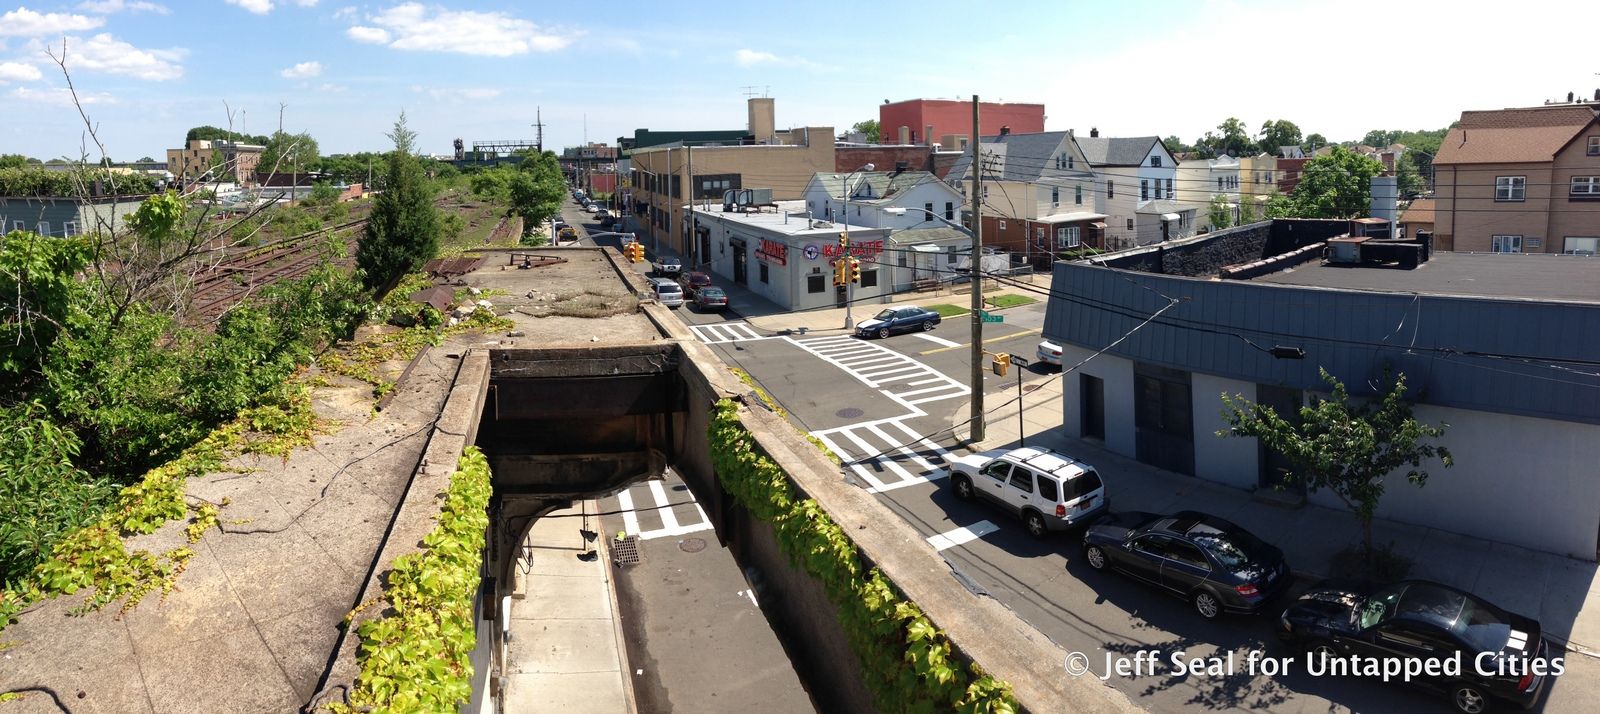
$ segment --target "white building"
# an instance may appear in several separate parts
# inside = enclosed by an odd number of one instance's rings
[[[1196,218],[1202,229],[1215,230],[1218,226],[1212,226],[1210,218],[1210,204],[1219,197],[1231,207],[1231,219],[1228,225],[1236,225],[1239,221],[1240,177],[1240,161],[1233,157],[1224,155],[1213,159],[1198,159],[1180,162],[1177,171],[1177,201],[1196,210]]]
[[[890,295],[894,263],[888,256],[890,230],[807,217],[804,201],[784,201],[764,207],[736,207],[731,211],[722,205],[693,205],[690,217],[705,237],[709,270],[720,278],[750,290],[792,311],[845,305],[846,289],[833,285],[833,261],[840,256],[839,235],[848,230],[852,254],[862,262],[861,282],[852,288],[851,298],[872,303],[872,298]]]
[[[1194,235],[1196,210],[1177,204],[1177,162],[1158,137],[1100,137],[1097,129],[1092,129],[1088,137],[1075,137],[1098,183],[1096,210],[1108,215],[1106,237],[1108,247],[1124,247],[1154,243]]]
[[[851,173],[815,173],[803,193],[806,209],[813,217],[831,221],[842,216],[849,223],[877,228],[903,229],[932,227],[959,220],[963,199],[960,193],[926,171],[882,172],[867,171]],[[848,179],[848,197],[845,184]]]

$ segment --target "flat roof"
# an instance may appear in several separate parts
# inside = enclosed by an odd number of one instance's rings
[[[1600,302],[1600,258],[1589,256],[1534,254],[1459,253],[1439,250],[1425,263],[1412,271],[1390,266],[1346,266],[1309,263],[1255,278],[1256,282],[1396,293],[1414,293],[1484,297]]]
[[[843,223],[813,216],[811,228],[807,224],[805,201],[796,200],[774,202],[779,208],[775,211],[768,207],[760,213],[724,212],[719,201],[708,208],[698,205],[693,207],[693,212],[700,215],[760,228],[771,232],[789,236],[834,235],[842,231],[862,232],[877,231],[889,232],[890,228],[879,228]]]

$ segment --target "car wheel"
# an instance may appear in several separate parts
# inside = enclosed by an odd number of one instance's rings
[[[888,338],[891,334],[890,328],[884,327],[879,330],[877,334],[880,339],[884,339]]]
[[[1088,545],[1085,550],[1086,560],[1091,567],[1096,570],[1101,570],[1105,569],[1108,563],[1107,558],[1103,550],[1098,545]]]
[[[923,331],[932,331],[935,327],[935,323],[928,321],[924,321],[922,327]]]
[[[1023,513],[1023,517],[1025,528],[1028,534],[1035,538],[1043,538],[1048,532],[1045,522],[1041,514],[1036,511],[1029,510]]]
[[[1305,649],[1308,657],[1308,661],[1325,661],[1339,658],[1340,654],[1333,644],[1327,640],[1318,639],[1308,643]]]
[[[973,487],[969,478],[959,475],[953,478],[953,485],[956,495],[960,500],[969,501],[973,499],[974,495]]]
[[[1192,596],[1191,601],[1197,613],[1207,620],[1216,619],[1222,612],[1222,607],[1220,602],[1214,594],[1206,590],[1199,590]]]
[[[1490,706],[1490,701],[1485,695],[1482,689],[1473,684],[1460,683],[1451,687],[1451,701],[1456,710],[1464,714],[1482,714],[1488,711]]]

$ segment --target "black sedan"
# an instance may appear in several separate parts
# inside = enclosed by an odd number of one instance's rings
[[[1253,613],[1289,586],[1293,578],[1281,551],[1227,520],[1194,511],[1184,511],[1170,516],[1133,512],[1118,513],[1090,526],[1085,533],[1086,562],[1095,570],[1114,569],[1163,588],[1174,595],[1186,598],[1203,618],[1212,619],[1224,612]]]
[[[1309,652],[1308,672],[1372,676],[1372,668],[1390,661],[1392,667],[1410,666],[1416,675],[1389,678],[1444,692],[1457,710],[1466,714],[1482,714],[1496,701],[1527,709],[1536,704],[1548,677],[1561,675],[1565,663],[1559,658],[1551,659],[1538,621],[1509,612],[1452,587],[1425,581],[1406,581],[1388,585],[1327,581],[1314,586],[1286,609],[1280,619],[1279,637]]]
[[[856,335],[863,337],[876,336],[882,338],[886,338],[895,333],[921,330],[929,331],[935,328],[942,320],[937,312],[914,306],[882,310],[872,318],[861,322],[856,327]]]

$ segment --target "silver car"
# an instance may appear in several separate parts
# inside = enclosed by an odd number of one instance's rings
[[[682,286],[674,280],[663,278],[651,279],[657,301],[661,304],[670,308],[681,307],[684,303],[684,297]]]
[[[1028,533],[1035,537],[1042,537],[1051,531],[1063,530],[1091,520],[1108,511],[1109,499],[1103,481],[1092,466],[1044,448],[1024,447],[1010,450],[998,449],[957,458],[952,462],[951,485],[957,497],[963,500],[982,498],[993,501],[1021,518]]]

